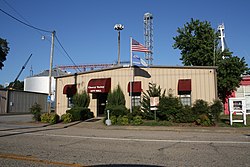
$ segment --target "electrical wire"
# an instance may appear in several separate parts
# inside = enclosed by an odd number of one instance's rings
[[[2,0],[14,11],[25,21],[30,24],[32,24],[22,16],[14,7],[12,7],[6,0]]]
[[[5,0],[3,0],[7,5],[8,6],[14,11],[15,11],[16,14],[20,17],[27,23],[31,25],[31,23],[21,15],[18,11]],[[43,36],[45,35],[40,32],[41,31],[36,30],[36,31],[39,35]],[[52,42],[50,41],[46,38],[47,41]]]
[[[39,28],[38,28],[34,26],[29,23],[29,24],[24,22],[17,18],[6,12],[0,8],[0,11],[7,15],[8,16],[24,25],[36,30],[42,35],[40,32],[40,31],[48,33],[52,33],[52,31],[46,30]],[[57,41],[67,56],[74,65],[77,66],[73,60],[69,55],[65,49],[62,45],[57,36],[55,35]],[[4,0],[4,2],[18,14],[21,18],[27,22],[29,22],[20,14],[8,3]],[[77,68],[79,71],[80,72],[82,71],[77,67]],[[47,40],[49,41],[48,38]]]
[[[26,23],[17,18],[6,12],[0,8],[0,11],[13,19],[19,22],[24,25],[29,27],[43,32],[52,33],[52,31],[50,31],[39,28],[36,27]]]
[[[57,41],[65,53],[72,63],[76,66],[79,71],[80,73],[81,71],[77,66],[73,60],[69,55],[65,49],[62,45],[57,36],[56,34],[55,37]]]

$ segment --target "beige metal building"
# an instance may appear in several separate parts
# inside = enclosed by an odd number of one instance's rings
[[[175,96],[179,96],[183,104],[190,105],[197,99],[202,99],[208,102],[211,102],[217,98],[217,78],[216,67],[192,66],[178,66],[174,67],[166,66],[153,66],[146,68],[120,66],[111,68],[91,71],[64,76],[56,77],[56,113],[61,116],[63,114],[71,107],[72,99],[73,94],[86,90],[90,95],[90,108],[96,117],[103,115],[106,104],[108,92],[111,91],[119,85],[123,91],[126,101],[126,107],[130,109],[130,106],[140,105],[140,101],[142,97],[143,91],[148,90],[149,83],[154,83],[160,86],[163,90],[170,91]],[[130,98],[130,91],[132,94],[132,98]],[[131,80],[133,83],[130,87]]]

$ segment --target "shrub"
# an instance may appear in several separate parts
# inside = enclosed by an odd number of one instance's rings
[[[141,111],[141,107],[139,106],[134,106],[133,108],[133,112],[131,113],[133,117],[136,116],[143,116],[143,112]]]
[[[109,110],[110,116],[114,116],[118,117],[119,116],[123,116],[128,114],[128,112],[127,108],[123,105],[110,105],[106,107],[106,113],[108,109]],[[107,118],[107,113],[106,116]]]
[[[58,122],[59,120],[59,116],[55,113],[49,113],[51,114],[47,113],[45,113],[41,115],[41,122],[46,123],[54,124]]]
[[[112,126],[113,125],[117,124],[117,120],[116,116],[111,116],[110,118]]]
[[[207,126],[211,126],[213,124],[209,118],[207,114],[202,114],[200,115],[199,115],[198,119],[196,121],[197,124],[200,125]]]
[[[122,91],[121,87],[118,85],[113,91],[108,94],[107,100],[108,102],[107,107],[112,106],[121,106],[121,105],[125,106],[125,97],[123,92]]]
[[[78,93],[73,96],[73,103],[74,107],[79,107],[88,108],[90,102],[90,98],[88,93],[84,90],[82,93]]]
[[[93,117],[93,113],[90,110],[90,109],[82,107],[75,107],[71,108],[72,109],[66,111],[66,113],[70,113],[72,115],[72,119],[74,119],[71,121],[80,121],[88,119]]]
[[[117,124],[120,125],[128,125],[129,124],[129,120],[128,116],[124,115],[125,116],[118,116],[117,119]]]
[[[161,98],[159,106],[159,111],[157,113],[157,117],[161,120],[175,121],[176,114],[180,112],[180,111],[183,107],[181,103],[181,102],[178,97],[175,97],[171,94],[167,95],[169,96],[165,96]]]
[[[121,125],[128,125],[129,123],[129,121],[128,116],[124,115],[125,116],[121,117]]]
[[[215,123],[218,123],[220,119],[220,115],[223,111],[223,106],[222,102],[218,99],[216,101],[215,99],[213,103],[210,107],[210,112],[212,117],[212,121]]]
[[[213,124],[214,123],[210,120],[212,119],[210,112],[210,108],[207,102],[203,100],[199,99],[200,100],[196,100],[192,108],[192,111],[196,120],[196,124],[205,126],[209,126]]]
[[[30,111],[33,115],[33,120],[38,121],[42,120],[41,119],[40,116],[41,118],[41,110],[42,110],[41,106],[37,103],[36,103],[32,106],[31,106],[30,110],[29,108]]]
[[[139,125],[143,124],[143,121],[141,116],[135,116],[133,119],[133,123],[132,121],[133,125]]]
[[[193,113],[198,116],[204,114],[208,114],[209,112],[209,107],[207,102],[201,99],[197,99],[199,100],[196,100],[192,108]]]
[[[186,105],[185,107],[184,105],[184,107],[180,109],[178,113],[176,113],[175,120],[175,122],[180,123],[190,123],[195,122],[196,117],[193,114],[192,109],[191,107]]]
[[[50,124],[54,124],[58,123],[59,119],[59,116],[55,113],[50,113],[49,118],[49,122]]]
[[[141,103],[143,114],[143,118],[151,120],[154,119],[154,111],[153,113],[150,109],[150,97],[159,97],[159,98],[161,102],[162,97],[165,97],[165,94],[166,90],[163,91],[163,93],[162,93],[162,89],[159,85],[158,87],[155,83],[149,83],[148,88],[149,89],[145,91],[147,92],[143,92],[143,94]]]
[[[69,123],[73,121],[73,117],[72,114],[68,113],[65,113],[67,114],[63,114],[61,117],[61,121],[62,119],[63,123]]]
[[[45,113],[41,115],[41,122],[45,123],[49,123],[49,119],[50,119],[49,113]]]

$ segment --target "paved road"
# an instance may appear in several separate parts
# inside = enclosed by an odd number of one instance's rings
[[[213,129],[209,128],[178,128],[154,128],[154,129],[142,127],[106,127],[97,122],[85,123],[63,124],[51,125],[32,123],[14,122],[2,122],[0,117],[0,166],[99,166],[181,166],[250,166],[250,129],[238,130],[226,128]]]

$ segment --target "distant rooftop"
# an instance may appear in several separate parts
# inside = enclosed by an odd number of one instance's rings
[[[68,72],[64,71],[60,70],[62,69],[57,68],[53,68],[52,71],[52,76],[55,77],[61,76],[69,74]],[[32,77],[47,76],[49,76],[49,70],[44,70],[44,71],[36,75],[30,76]]]

